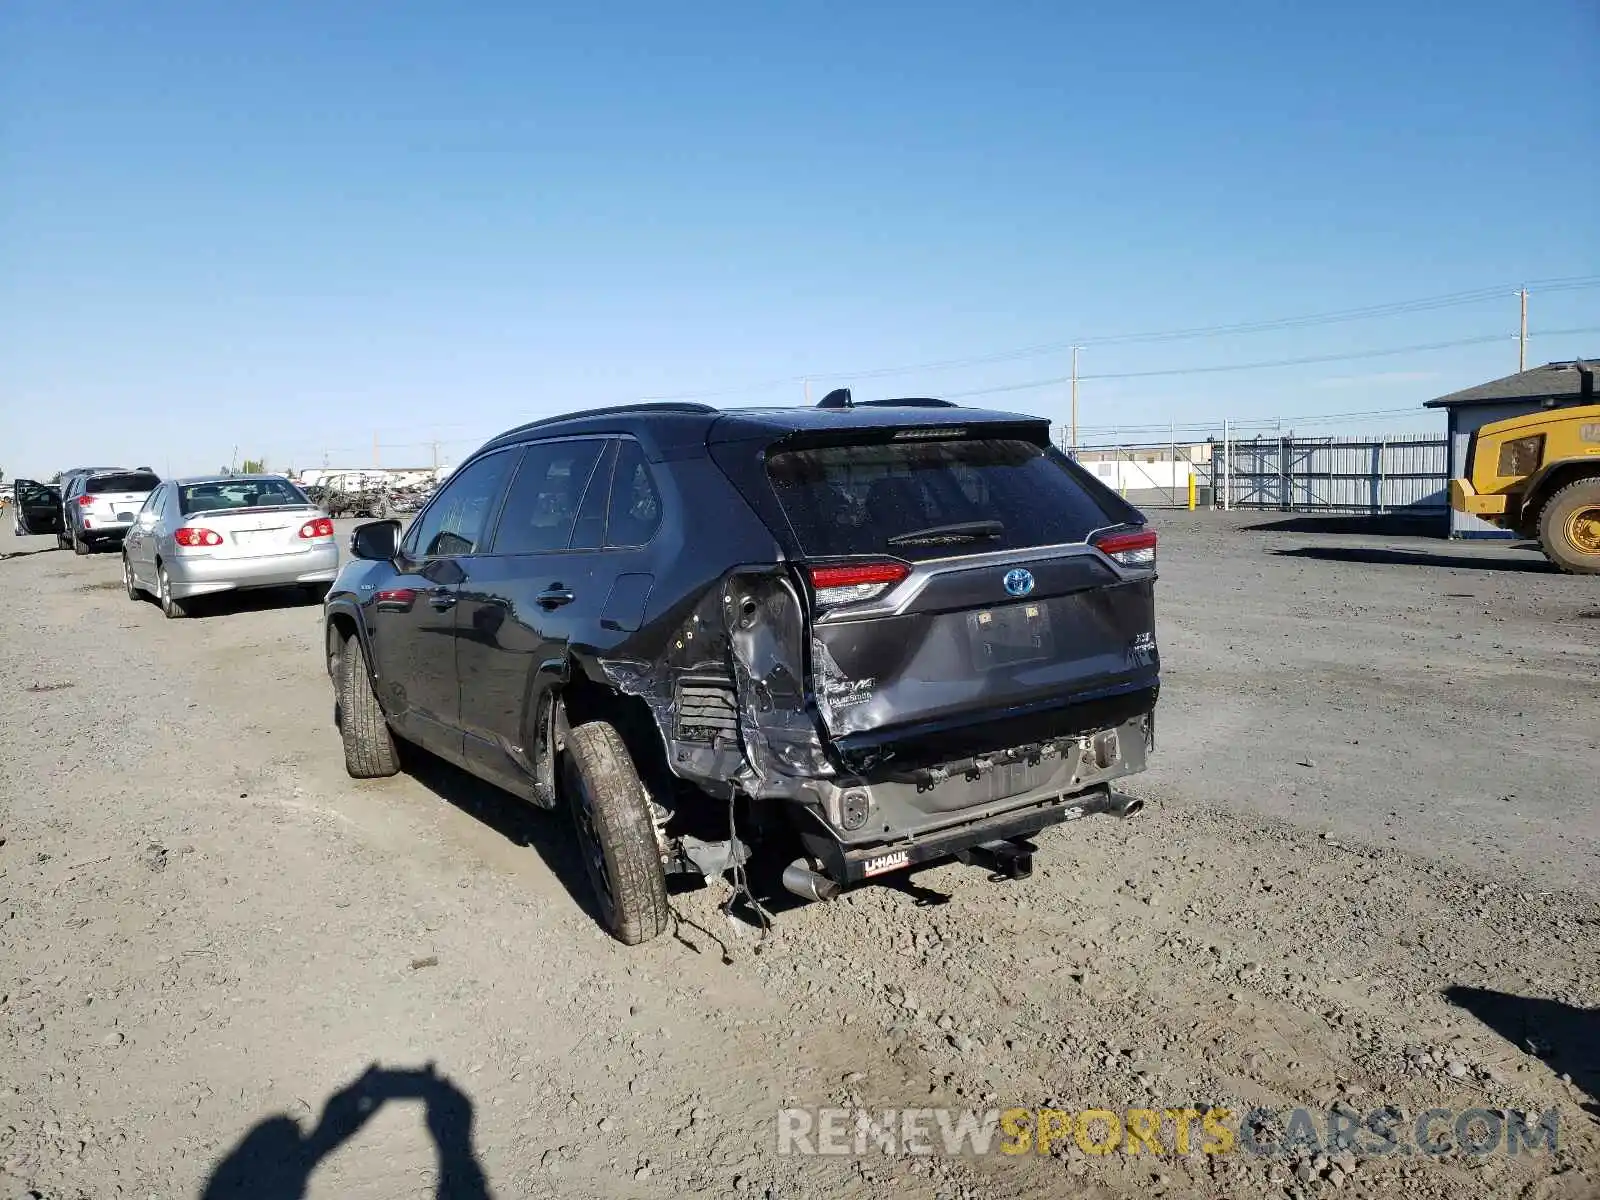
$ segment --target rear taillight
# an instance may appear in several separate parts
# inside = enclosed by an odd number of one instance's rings
[[[215,531],[209,529],[197,527],[181,527],[174,532],[175,541],[178,545],[188,547],[204,547],[222,545],[223,537]]]
[[[300,528],[298,536],[303,539],[333,538],[335,532],[332,520],[328,518],[318,518],[307,522]]]
[[[812,567],[810,573],[818,607],[825,607],[862,601],[873,598],[908,576],[911,570],[906,564],[897,562],[874,563],[818,567]]]
[[[78,497],[76,502],[80,507],[85,508],[92,506],[95,502],[95,496],[85,494]]]
[[[1149,529],[1135,532],[1115,533],[1102,535],[1094,539],[1092,545],[1121,564],[1134,567],[1153,567],[1156,563],[1157,534]]]

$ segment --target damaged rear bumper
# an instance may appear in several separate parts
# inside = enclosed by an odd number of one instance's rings
[[[1111,790],[1113,781],[1143,771],[1154,742],[1154,714],[1150,712],[1097,732],[931,769],[861,781],[813,781],[808,788],[814,802],[792,806],[801,842],[811,858],[832,881],[846,886],[902,868],[952,856],[961,857],[971,848],[1028,836],[1056,824],[1103,812],[1127,815],[1139,807]]]
[[[1004,856],[997,842],[1011,845],[1014,854],[1031,856],[1033,847],[1015,844],[1055,825],[1097,814],[1133,815],[1143,804],[1116,792],[1108,785],[1101,785],[1089,791],[933,834],[897,843],[850,850],[835,842],[805,840],[828,878],[846,888],[897,871],[953,857],[981,863]]]

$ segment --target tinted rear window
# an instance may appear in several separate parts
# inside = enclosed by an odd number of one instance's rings
[[[283,479],[252,479],[186,485],[179,488],[180,511],[184,514],[261,507],[308,506],[310,502],[298,488]]]
[[[1035,444],[1021,440],[989,439],[837,446],[780,453],[770,458],[767,474],[804,552],[813,557],[884,553],[915,559],[1083,541],[1090,533],[1117,521],[1064,463]],[[998,535],[990,525],[981,536],[928,534],[924,539],[890,545],[890,539],[946,527],[998,521]]]
[[[159,478],[151,473],[132,472],[94,476],[87,480],[84,491],[89,494],[99,494],[131,492],[136,493],[147,493],[153,491],[159,484]]]

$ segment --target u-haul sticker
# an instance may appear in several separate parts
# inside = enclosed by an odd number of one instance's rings
[[[870,876],[898,869],[910,865],[909,851],[900,851],[865,860],[862,873],[866,876]]]

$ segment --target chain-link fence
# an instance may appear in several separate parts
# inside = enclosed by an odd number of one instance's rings
[[[1203,441],[1160,441],[1080,443],[1073,455],[1084,467],[1140,508],[1213,508],[1381,515],[1442,516],[1448,512],[1449,447],[1447,438],[1425,435],[1299,437],[1268,435],[1235,438],[1226,430]]]

